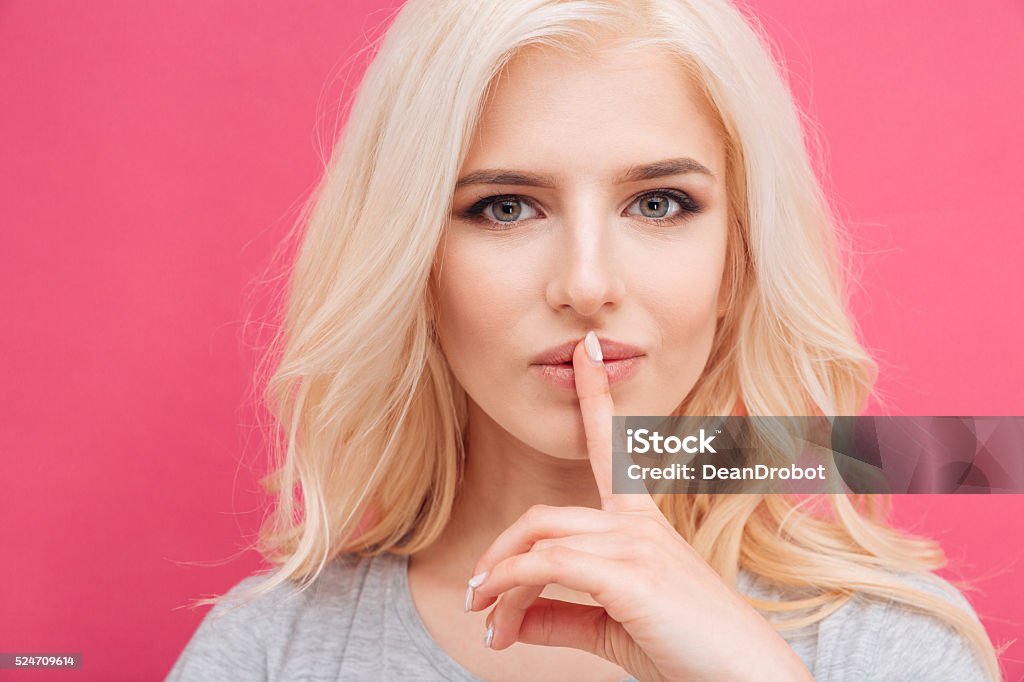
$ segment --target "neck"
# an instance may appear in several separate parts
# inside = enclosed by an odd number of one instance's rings
[[[587,459],[565,459],[545,454],[518,440],[496,423],[472,401],[467,400],[469,427],[466,442],[466,463],[463,480],[454,504],[450,521],[437,541],[409,560],[445,583],[462,587],[471,575],[477,561],[499,534],[511,525],[530,507],[536,504],[600,508],[600,499],[590,463]]]

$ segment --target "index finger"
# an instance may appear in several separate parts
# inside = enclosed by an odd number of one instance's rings
[[[588,455],[600,494],[602,509],[613,511],[649,511],[657,506],[648,494],[634,494],[614,493],[612,489],[612,468],[614,403],[611,396],[608,378],[598,337],[594,331],[589,331],[584,339],[576,345],[573,355],[574,379],[584,425]]]

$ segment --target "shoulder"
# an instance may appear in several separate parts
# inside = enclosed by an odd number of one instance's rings
[[[344,554],[328,563],[314,581],[302,590],[292,582],[281,583],[254,597],[250,593],[269,579],[269,574],[251,575],[237,582],[205,616],[168,675],[168,682],[207,679],[264,679],[286,664],[286,650],[296,642],[303,642],[304,647],[314,644],[326,631],[338,636],[348,631],[361,595],[365,590],[377,590],[383,587],[382,573],[388,565],[388,557],[366,557]]]
[[[813,661],[809,662],[817,679],[837,682],[846,680],[951,679],[966,682],[989,680],[969,640],[939,616],[892,600],[856,593],[848,602],[817,625]],[[942,600],[975,621],[979,618],[970,603],[958,589],[946,580],[934,574],[893,573],[906,588],[920,590]],[[764,583],[751,580],[764,594]]]
[[[380,562],[375,562],[373,557],[344,554],[327,563],[315,579],[303,588],[292,582],[283,582],[257,595],[250,593],[269,580],[270,573],[252,575],[239,581],[207,615],[203,623],[209,622],[208,627],[225,633],[245,631],[258,635],[276,631],[293,620],[327,612],[325,608],[341,605],[357,599],[362,590],[367,587],[371,570],[380,569]]]

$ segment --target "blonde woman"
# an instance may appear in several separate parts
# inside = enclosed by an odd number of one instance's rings
[[[395,17],[358,90],[346,128],[310,205],[268,393],[280,430],[280,459],[267,485],[279,498],[261,533],[259,548],[277,570],[241,581],[204,619],[168,679],[478,680],[998,680],[995,650],[965,597],[930,572],[944,563],[938,546],[887,528],[880,498],[834,495],[794,499],[781,495],[623,495],[611,491],[609,427],[612,415],[847,415],[864,409],[877,368],[858,342],[846,307],[836,227],[805,150],[798,113],[766,43],[737,10],[722,0],[409,0]]]

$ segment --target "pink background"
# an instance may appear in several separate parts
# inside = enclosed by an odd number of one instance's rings
[[[0,441],[4,478],[0,534],[5,560],[0,571],[0,651],[83,652],[86,669],[63,676],[99,680],[158,679],[165,675],[206,611],[175,608],[194,597],[222,592],[261,565],[257,555],[238,551],[262,518],[256,476],[264,457],[249,387],[268,298],[259,286],[276,246],[321,171],[320,147],[330,148],[339,98],[357,81],[365,63],[349,55],[390,16],[386,2],[273,2],[165,3],[128,1],[46,3],[9,0],[0,5],[0,180],[3,332],[0,359]],[[855,233],[863,275],[855,307],[868,346],[878,354],[891,414],[1024,415],[1024,341],[1020,149],[1024,148],[1024,5],[1010,0],[959,3],[905,2],[811,3],[794,0],[763,0],[752,3],[792,69],[796,94],[830,141],[832,186]],[[895,523],[940,539],[954,564],[943,575],[975,579],[983,591],[972,598],[996,642],[1024,632],[1024,595],[1019,585],[1024,496],[897,498]],[[1004,658],[1009,680],[1024,674],[1024,644],[1017,643]]]

